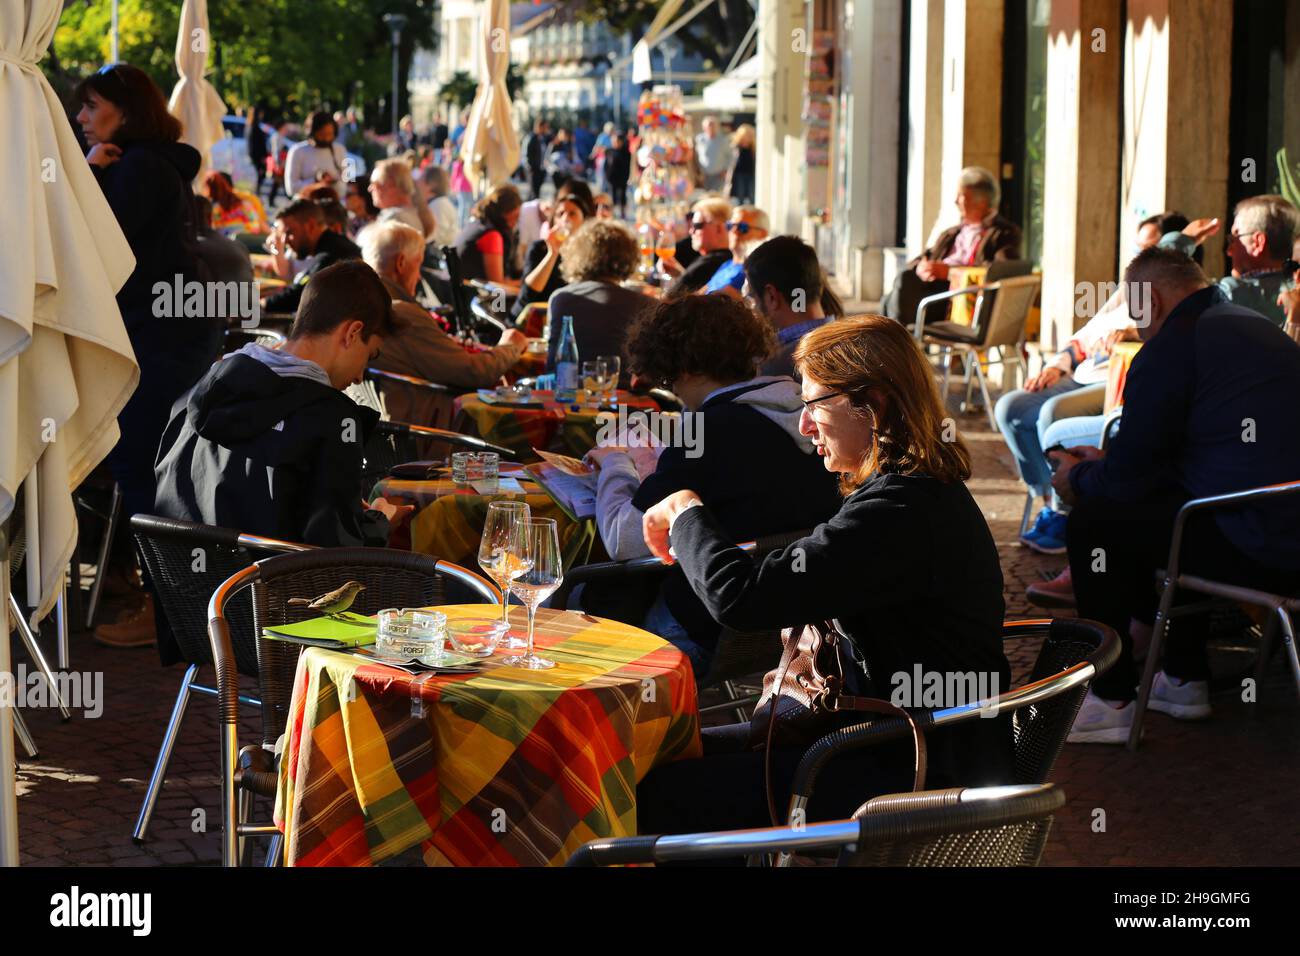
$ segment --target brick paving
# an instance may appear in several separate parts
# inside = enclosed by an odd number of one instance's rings
[[[1300,705],[1282,658],[1274,659],[1256,705],[1243,704],[1228,685],[1214,696],[1215,715],[1208,722],[1182,723],[1160,714],[1149,715],[1144,746],[1137,755],[1118,747],[1067,746],[1052,777],[1067,793],[1068,803],[1056,820],[1045,858],[1046,865],[1293,865],[1300,857],[1300,818],[1291,804],[1300,787]],[[93,720],[78,714],[64,724],[52,708],[23,711],[41,752],[36,759],[19,758],[20,857],[26,865],[215,865],[220,857],[216,830],[219,813],[217,733],[213,700],[192,699],[146,844],[134,846],[130,834],[182,671],[158,667],[153,649],[108,651],[79,631],[72,636],[73,669],[103,672],[103,715]],[[1063,559],[1038,556],[1015,543],[1024,497],[1005,447],[982,416],[961,416],[960,423],[976,458],[971,486],[997,539],[1005,576],[1008,618],[1043,615],[1024,601],[1024,587],[1063,566]],[[1215,650],[1216,673],[1230,674],[1248,665],[1248,654],[1228,641]],[[1034,650],[1026,646],[1012,656],[1017,676],[1024,675]],[[256,740],[257,724],[250,718],[245,739]],[[952,573],[960,574],[962,555],[951,556]],[[20,646],[15,646],[15,662],[25,660]]]

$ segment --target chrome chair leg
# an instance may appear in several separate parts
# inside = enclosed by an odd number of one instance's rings
[[[236,793],[237,803],[237,817],[239,826],[247,826],[251,821],[254,796],[251,792],[240,788]],[[246,867],[250,864],[251,842],[249,837],[240,834],[237,839],[237,847],[239,866]]]
[[[267,854],[263,865],[266,867],[276,867],[281,865],[283,849],[283,834],[277,833],[272,836],[268,845]]]
[[[93,628],[101,597],[103,583],[114,538],[115,538],[122,511],[122,493],[119,485],[114,483],[108,521],[98,554],[96,575],[90,592],[86,620],[87,631]]]
[[[69,586],[66,574],[61,592],[57,600],[55,611],[57,636],[56,653],[57,665],[62,672],[70,668],[69,620],[68,615]]]
[[[1173,580],[1167,578],[1163,589],[1144,668],[1143,675],[1135,705],[1134,717],[1127,744],[1127,749],[1132,752],[1136,752],[1140,744],[1143,722],[1167,633],[1176,585]]]
[[[237,726],[233,724],[222,725],[221,753],[222,795],[221,859],[223,867],[234,867],[238,865],[238,810],[236,796],[235,774],[238,766],[238,745]]]
[[[739,701],[741,697],[733,680],[725,680],[721,682],[721,686],[728,701]],[[744,722],[749,719],[744,704],[740,704],[732,711],[736,716],[738,722]]]
[[[973,358],[975,374],[978,380],[987,415],[992,429],[997,432],[997,424],[994,415],[994,408],[990,398],[986,380],[982,367],[979,356],[975,355]]]
[[[57,702],[62,719],[66,721],[71,719],[71,715],[63,698],[59,691],[59,685],[52,670],[41,649],[22,609],[14,595],[9,593],[10,612],[14,617],[20,635],[28,654],[47,682],[51,693]]]
[[[1033,510],[1033,506],[1037,498],[1033,490],[1031,489],[1027,491],[1020,527],[1019,534],[1023,536],[1028,529]]]
[[[191,687],[200,667],[196,664],[191,664],[184,674],[142,804],[132,836],[132,841],[138,845],[144,843],[153,811],[165,780],[166,772],[185,714],[191,693]]]
[[[39,754],[36,744],[19,710],[14,706],[11,710],[13,716],[15,736],[23,748],[29,759],[36,758]]]
[[[946,405],[950,385],[951,371],[950,357],[952,352],[951,348],[945,346],[941,349],[940,358],[943,368],[943,375],[941,397],[941,401]]]

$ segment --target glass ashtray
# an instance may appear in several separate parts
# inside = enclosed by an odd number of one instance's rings
[[[379,612],[377,635],[374,650],[378,655],[398,660],[417,659],[431,663],[443,657],[447,634],[446,630],[447,618],[443,612],[402,609],[387,609]]]
[[[489,618],[460,618],[446,623],[446,633],[454,650],[478,658],[488,658],[497,648],[506,630],[499,619]]]

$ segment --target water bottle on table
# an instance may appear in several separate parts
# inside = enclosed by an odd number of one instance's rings
[[[556,374],[555,397],[556,401],[563,405],[572,404],[576,398],[576,393],[579,383],[580,360],[574,332],[572,316],[564,316],[559,344],[557,349],[555,367]]]

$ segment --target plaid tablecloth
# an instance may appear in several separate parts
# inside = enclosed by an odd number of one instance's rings
[[[474,392],[460,396],[455,401],[455,430],[476,435],[492,443],[511,449],[523,460],[535,460],[532,448],[540,448],[580,457],[595,447],[598,428],[597,409],[581,408],[575,411],[554,401],[551,391],[535,391],[534,396],[544,403],[543,407],[523,408],[483,403]],[[630,409],[657,410],[659,406],[650,398],[619,390],[619,401]]]
[[[538,612],[539,647],[558,664],[549,671],[527,671],[496,665],[477,675],[412,676],[348,654],[309,647],[299,659],[274,818],[284,833],[287,865],[371,865],[421,844],[427,863],[461,865],[559,865],[586,840],[636,833],[636,785],[655,765],[700,754],[698,709],[691,665],[679,651],[652,634],[621,623],[544,609]],[[441,607],[448,617],[492,615],[492,605]],[[511,620],[522,626],[524,611],[516,608]]]
[[[528,503],[533,517],[556,519],[565,568],[607,559],[593,518],[574,522],[534,481],[519,479],[526,494],[480,495],[471,488],[457,486],[449,477],[417,481],[386,478],[376,484],[370,499],[381,495],[389,500],[416,505],[416,511],[407,528],[409,541],[395,537],[390,544],[454,562],[470,568],[477,568],[477,553],[489,503],[494,500],[521,498]]]

